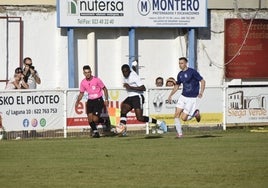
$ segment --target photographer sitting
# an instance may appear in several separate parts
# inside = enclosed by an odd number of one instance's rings
[[[27,89],[29,88],[28,84],[24,81],[24,75],[22,74],[23,72],[21,67],[19,67],[15,69],[15,72],[14,77],[9,80],[5,88],[6,89]]]
[[[37,85],[35,84],[40,84],[41,82],[41,80],[38,73],[35,69],[35,68],[32,64],[32,59],[29,57],[27,57],[23,59],[24,67],[23,71],[24,77],[24,81],[29,85],[29,89],[36,89]]]

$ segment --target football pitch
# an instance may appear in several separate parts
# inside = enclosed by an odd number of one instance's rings
[[[80,138],[71,138],[15,140],[4,140],[0,141],[0,177],[1,187],[6,188],[14,188],[18,187],[23,188],[49,187],[53,188],[62,187],[86,187],[110,187],[121,188],[136,187],[146,188],[165,187],[173,187],[224,188],[229,187],[242,188],[249,187],[264,188],[268,187],[268,132],[252,132],[248,129],[241,129],[222,131],[218,130],[210,131],[198,131],[186,132],[184,139],[175,139],[175,133],[171,132],[164,135],[147,136],[143,134],[134,134],[127,137],[106,137],[94,139],[86,137]]]

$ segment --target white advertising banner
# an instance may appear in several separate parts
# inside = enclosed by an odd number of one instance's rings
[[[58,27],[207,27],[207,0],[57,0],[57,21]]]
[[[19,91],[0,91],[0,116],[2,126],[4,127],[6,131],[36,130],[42,130],[63,129],[65,121],[64,120],[64,91],[37,91],[21,90]]]
[[[197,98],[197,104],[196,108],[200,110],[202,119],[200,123],[197,123],[194,118],[190,121],[184,122],[184,124],[206,124],[204,125],[213,124],[223,124],[223,88],[218,88],[206,87],[203,97],[201,99]],[[168,103],[168,97],[172,89],[149,89],[149,95],[148,99],[149,105],[149,111],[150,115],[156,118],[165,120],[168,125],[174,125],[174,117],[175,109],[178,99],[181,94],[181,90],[177,91],[172,97],[171,103]]]
[[[268,87],[260,86],[262,87],[245,87],[227,88],[227,103],[226,112],[227,124],[236,123],[267,123],[268,121]]]
[[[89,126],[86,111],[87,93],[85,93],[77,108],[75,108],[75,103],[77,98],[79,94],[79,90],[68,90],[67,93],[67,128],[87,127]],[[120,105],[123,100],[127,97],[127,94],[125,89],[108,89],[109,95],[109,105],[108,109],[104,109],[102,115],[101,113],[101,117],[105,117],[109,116],[112,125],[118,125],[120,121]],[[137,121],[134,111],[132,109],[127,115],[127,125],[130,126],[144,126],[145,124],[141,122]]]

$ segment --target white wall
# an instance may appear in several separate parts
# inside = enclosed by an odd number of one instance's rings
[[[61,29],[56,27],[56,14],[55,9],[46,9],[42,8],[33,10],[30,8],[24,7],[19,10],[15,9],[9,10],[0,13],[0,16],[15,16],[22,17],[24,24],[24,57],[29,56],[33,59],[34,65],[39,72],[43,83],[37,87],[41,89],[60,88],[68,88],[68,58],[66,29]],[[76,85],[78,88],[80,80],[83,78],[82,69],[82,65],[90,63],[96,71],[96,75],[102,78],[107,87],[121,87],[122,85],[120,68],[122,64],[128,63],[128,28],[100,28],[94,29],[80,28],[75,30],[75,60],[77,70],[75,75]],[[144,80],[145,85],[153,88],[156,76],[163,76],[165,79],[171,76],[176,77],[178,70],[178,66],[177,62],[179,57],[187,55],[186,51],[187,37],[182,29],[137,28],[136,33],[137,47],[140,69],[139,68],[140,75]],[[231,10],[213,10],[211,13],[211,19],[210,28],[206,28],[198,29],[197,57],[198,69],[205,79],[208,85],[221,85],[224,81],[224,71],[223,67],[224,63],[224,18],[235,18],[242,15],[248,17],[256,12],[247,12],[239,14]],[[92,46],[92,39],[88,39],[88,35],[93,32],[95,35],[95,52],[91,50]],[[258,13],[257,18],[264,18],[268,19],[268,15],[267,11],[263,10]],[[18,62],[10,61],[10,66],[9,75],[14,73],[13,67],[17,66]],[[91,53],[95,53],[98,66],[96,67],[92,64]],[[227,83],[248,83],[242,80],[227,80]],[[261,83],[268,84],[267,79],[259,81],[247,81],[250,83]],[[5,47],[1,46],[1,57],[4,57]],[[2,81],[4,74],[2,67],[0,71]],[[0,89],[4,89],[4,83],[0,83]],[[2,59],[0,66],[3,67],[5,63]],[[0,30],[0,34],[4,36],[4,31]],[[15,41],[11,44],[17,48]],[[1,42],[6,38],[0,37]],[[6,25],[1,23],[1,27]]]
[[[68,82],[66,80],[68,73],[67,64],[67,54],[66,37],[60,35],[60,29],[56,27],[55,28],[56,20],[55,12],[51,12],[47,13],[43,12],[30,12],[28,11],[23,14],[24,28],[24,57],[28,56],[32,58],[33,64],[38,71],[41,78],[41,84],[37,87],[41,89],[46,88],[63,88],[68,86]]]
[[[140,67],[139,72],[142,78],[148,87],[155,87],[155,79],[160,76],[164,78],[164,83],[169,77],[173,77],[176,79],[179,69],[178,62],[178,58],[182,56],[186,56],[186,43],[185,36],[180,33],[181,29],[151,29],[147,28],[143,29],[142,28],[137,30],[138,49],[139,63]]]
[[[21,17],[23,21],[23,56],[26,57],[28,56],[32,58],[33,64],[38,72],[41,78],[41,85],[37,85],[39,89],[54,88],[64,88],[68,87],[68,82],[67,39],[66,35],[62,35],[63,32],[58,28],[56,26],[56,16],[55,9],[44,10],[36,9],[33,10],[25,8],[20,8],[20,10],[16,10],[12,9],[6,12],[0,13],[0,16]],[[18,57],[15,61],[13,56],[9,56],[9,63],[8,74],[10,78],[14,73],[14,67],[19,66]],[[9,51],[13,53],[13,49],[19,50],[18,39],[15,41],[10,41],[10,47]],[[3,69],[6,69],[5,63],[6,63],[4,58],[0,61],[1,67],[1,71],[0,80],[4,79]],[[17,30],[13,29],[16,31],[11,32],[10,37],[12,39],[17,36]],[[1,51],[1,56],[5,57],[6,53],[5,50]],[[2,90],[5,86],[5,83],[0,83],[0,87]],[[3,44],[6,39],[1,39],[1,43]],[[12,31],[12,27],[8,29]],[[1,45],[0,49],[4,48]],[[20,54],[17,52],[17,56]]]

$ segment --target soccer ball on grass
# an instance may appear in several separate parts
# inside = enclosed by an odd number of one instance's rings
[[[126,135],[126,126],[124,125],[120,125],[122,124],[118,125],[114,128],[111,129],[111,131],[118,135]]]

